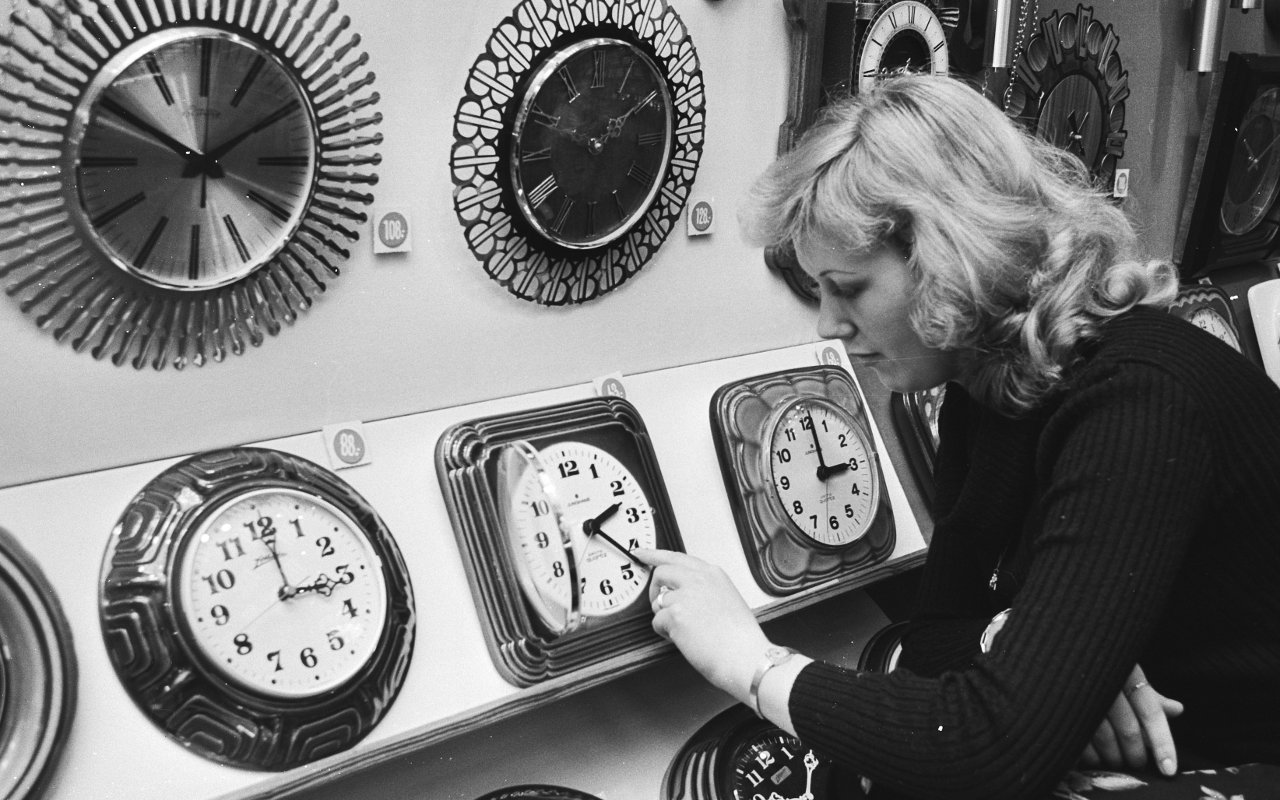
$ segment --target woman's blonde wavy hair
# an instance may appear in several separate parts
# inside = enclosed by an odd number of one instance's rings
[[[913,327],[928,346],[977,354],[962,382],[979,401],[1007,413],[1027,412],[1060,387],[1082,344],[1096,336],[1100,323],[1136,305],[1168,306],[1176,292],[1177,274],[1169,263],[1136,261],[1136,235],[1127,217],[1092,185],[1079,159],[1024,132],[974,89],[954,78],[901,75],[828,107],[795,149],[780,158],[757,180],[738,215],[747,238],[757,245],[784,245],[815,234],[847,247],[852,258],[890,242],[902,246],[919,285],[910,316]]]

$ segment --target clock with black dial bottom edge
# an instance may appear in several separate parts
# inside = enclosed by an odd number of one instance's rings
[[[11,58],[13,92],[0,101],[0,121],[13,132],[4,141],[14,169],[0,179],[0,224],[16,233],[0,244],[0,279],[21,310],[73,349],[136,368],[199,365],[257,346],[308,309],[347,259],[373,197],[362,190],[377,181],[380,115],[365,111],[379,100],[356,36],[340,41],[351,20],[336,14],[337,3],[280,4],[249,0],[237,8],[112,0],[66,8],[40,0],[12,14],[13,25],[0,38]]]
[[[492,791],[482,796],[477,800],[602,800],[594,795],[567,787],[547,784],[522,784]]]
[[[413,596],[407,568],[392,536],[373,508],[339,477],[306,459],[266,448],[237,447],[195,455],[160,472],[129,502],[112,532],[104,555],[100,584],[100,622],[111,665],[138,708],[173,739],[199,755],[226,765],[282,771],[346,749],[360,740],[380,721],[395,699],[409,667],[415,634]]]
[[[471,250],[490,278],[516,297],[546,305],[583,303],[614,290],[650,261],[680,218],[701,158],[705,121],[705,91],[698,55],[683,21],[666,0],[523,0],[496,27],[470,71],[455,116],[451,163],[455,210]]]
[[[0,764],[4,764],[4,782],[0,789],[0,798],[16,800],[39,796],[52,781],[74,719],[78,689],[78,666],[70,627],[54,589],[35,560],[14,535],[0,527],[0,641]]]
[[[669,765],[663,779],[663,800],[767,800],[772,797],[796,798],[807,797],[813,800],[834,800],[839,797],[861,797],[856,776],[851,779],[836,769],[830,760],[766,720],[761,720],[745,705],[737,704],[718,714],[699,728],[679,749]]]
[[[896,543],[895,524],[867,410],[849,374],[836,366],[818,366],[785,370],[735,381],[718,388],[710,403],[710,420],[718,457],[745,557],[758,586],[775,596],[787,595],[824,581],[851,576],[887,558]]]
[[[438,476],[492,660],[503,678],[518,686],[529,686],[603,661],[666,645],[653,631],[647,593],[649,570],[627,554],[638,546],[684,550],[651,440],[637,409],[623,398],[600,397],[481,418],[449,426],[438,439],[435,456]],[[536,464],[507,458],[516,446],[536,454]]]
[[[1275,146],[1280,136],[1280,56],[1232,53],[1215,75],[1179,229],[1180,273],[1185,280],[1221,269],[1271,258],[1280,246],[1280,147]]]
[[[939,442],[938,421],[946,390],[945,384],[930,389],[906,393],[890,392],[890,411],[895,430],[901,443],[917,485],[928,507],[932,509],[935,493],[934,470]]]
[[[1127,133],[1125,126],[1126,100],[1130,93],[1128,70],[1124,68],[1119,52],[1119,36],[1114,27],[1095,18],[1093,7],[1079,4],[1074,11],[1055,11],[1040,20],[1038,29],[1029,39],[1014,66],[1004,112],[1043,139],[1079,158],[1102,190],[1112,192],[1117,162],[1123,157]]]

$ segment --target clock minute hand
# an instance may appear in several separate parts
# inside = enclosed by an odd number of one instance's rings
[[[631,115],[651,101],[657,94],[657,90],[653,90],[619,117],[609,119],[607,123],[607,127],[605,132],[601,139],[606,140],[620,136],[623,128]]]
[[[100,102],[101,107],[140,131],[147,134],[181,156],[188,162],[201,157],[199,152],[177,140],[177,139],[138,116],[110,97],[103,97]]]
[[[301,107],[301,102],[295,99],[260,120],[255,124],[214,148],[205,155],[205,159],[209,162],[216,162],[250,136],[263,130],[288,116]]]

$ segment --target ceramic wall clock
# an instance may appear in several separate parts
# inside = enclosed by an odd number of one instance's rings
[[[849,576],[881,561],[892,552],[896,539],[893,517],[866,407],[847,372],[837,367],[822,366],[778,372],[737,381],[719,388],[712,399],[710,413],[716,448],[743,549],[752,573],[761,588],[775,595],[790,594],[823,581]]]
[[[132,499],[111,534],[101,571],[100,608],[102,630],[112,665],[134,701],[152,721],[184,746],[214,761],[249,768],[283,770],[350,748],[377,724],[395,699],[408,668],[415,635],[413,596],[407,569],[394,539],[373,508],[339,477],[302,458],[262,448],[235,448],[196,455],[161,472]]]
[[[714,717],[693,734],[674,757],[663,779],[663,800],[768,800],[772,798],[807,798],[811,800],[833,800],[837,797],[862,796],[845,792],[833,772],[831,762],[783,730],[757,717],[745,705],[735,705]]]
[[[4,765],[0,799],[13,800],[39,796],[54,774],[74,718],[77,693],[77,664],[70,629],[56,594],[33,557],[12,534],[0,528],[0,646],[0,765]]]
[[[890,407],[893,423],[922,496],[928,507],[932,508],[934,497],[934,470],[939,442],[938,421],[947,386],[941,385],[931,389],[907,393],[891,392]]]
[[[493,660],[502,676],[517,686],[531,685],[598,662],[663,644],[652,631],[647,569],[628,554],[637,547],[684,549],[661,474],[644,424],[635,408],[623,399],[604,397],[474,420],[449,427],[438,441],[436,455],[438,475]]]
[[[1051,143],[1074,154],[1087,166],[1101,188],[1112,191],[1117,161],[1123,156],[1127,133],[1125,126],[1125,104],[1130,92],[1128,71],[1124,68],[1118,49],[1120,38],[1114,27],[1095,18],[1093,8],[1079,4],[1074,12],[1056,11],[1041,20],[1014,65],[1010,86],[1006,94],[1005,112]]]
[[[1211,285],[1197,284],[1181,287],[1174,302],[1170,307],[1170,312],[1185,319],[1217,337],[1238,351],[1242,351],[1239,331],[1229,298],[1222,289]]]
[[[524,0],[494,30],[469,72],[455,118],[451,162],[455,209],[470,249],[491,278],[517,297],[547,305],[582,303],[611,291],[649,262],[679,219],[697,171],[703,144],[705,93],[697,51],[679,15],[663,0]]]
[[[60,341],[116,364],[194,366],[240,353],[294,322],[337,275],[373,198],[364,189],[376,182],[379,115],[367,111],[378,99],[365,56],[333,3],[250,0],[220,4],[114,0],[73,6],[33,0],[0,40],[11,56],[2,65],[14,88],[0,96],[0,122],[9,169],[0,180],[0,279],[21,310]]]
[[[1180,272],[1184,278],[1197,277],[1221,268],[1265,260],[1276,254],[1280,228],[1280,149],[1273,146],[1280,135],[1280,57],[1233,53],[1215,75],[1180,225]]]

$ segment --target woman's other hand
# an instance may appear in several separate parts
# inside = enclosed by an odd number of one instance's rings
[[[1147,766],[1149,756],[1163,775],[1170,776],[1177,771],[1177,756],[1168,720],[1182,714],[1183,704],[1160,694],[1148,683],[1141,667],[1136,665],[1084,753],[1081,760],[1084,766],[1137,769]]]
[[[652,568],[649,596],[654,612],[653,628],[657,633],[673,642],[690,664],[712,684],[743,702],[747,701],[753,672],[770,642],[764,634],[753,613],[722,568],[682,552],[639,548],[630,554]]]

